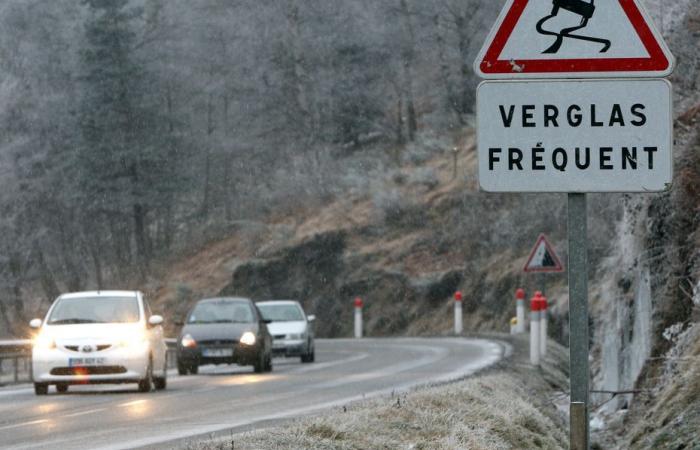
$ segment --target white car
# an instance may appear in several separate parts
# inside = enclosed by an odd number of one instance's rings
[[[264,319],[271,321],[267,326],[269,331],[273,338],[273,354],[289,357],[299,356],[304,364],[314,362],[315,358],[314,330],[312,324],[315,320],[315,316],[306,314],[298,301],[290,300],[269,301],[257,302],[256,304]]]
[[[46,395],[50,385],[55,385],[58,392],[66,392],[70,384],[94,384],[137,383],[140,392],[149,392],[154,387],[158,390],[165,389],[167,380],[166,344],[164,340],[162,327],[163,317],[152,314],[148,304],[140,291],[98,291],[65,294],[58,297],[49,310],[43,323],[40,318],[32,320],[29,325],[38,331],[33,343],[32,360],[32,374],[36,395]]]

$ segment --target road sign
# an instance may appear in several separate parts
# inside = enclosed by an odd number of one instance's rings
[[[639,0],[609,0],[597,2],[585,0],[508,0],[500,16],[485,43],[474,65],[475,72],[484,78],[552,78],[643,77],[668,76],[673,71],[674,59],[663,39],[654,26]]]
[[[665,190],[672,180],[672,91],[669,83],[664,79],[598,80],[494,81],[481,83],[477,92],[477,124],[480,185],[486,192],[650,192]]]
[[[524,272],[533,273],[556,273],[563,272],[564,268],[552,245],[550,243],[544,234],[540,234],[536,243],[532,250],[530,255],[524,267]]]

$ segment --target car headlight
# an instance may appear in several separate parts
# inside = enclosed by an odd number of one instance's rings
[[[54,338],[46,333],[39,333],[35,338],[33,344],[34,348],[43,349],[56,349],[56,343]]]
[[[135,336],[121,338],[118,344],[122,347],[131,348],[136,348],[144,346],[148,342],[145,335],[137,335]]]
[[[299,340],[304,338],[304,334],[300,333],[292,333],[287,335],[287,338],[291,340]]]
[[[245,345],[249,345],[250,346],[255,344],[256,343],[256,339],[255,335],[251,332],[245,332],[242,336],[240,340],[241,343]]]
[[[197,346],[197,342],[196,341],[190,334],[187,334],[182,337],[181,341],[181,345],[186,348],[193,348]]]

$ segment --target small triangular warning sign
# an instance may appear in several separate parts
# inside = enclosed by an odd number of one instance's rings
[[[648,15],[638,0],[608,0],[604,1],[586,0],[508,0],[474,65],[475,72],[483,78],[519,78],[572,77],[576,78],[611,77],[662,77],[670,75],[674,67],[674,58],[661,36],[656,30]]]
[[[562,272],[565,270],[556,253],[544,234],[541,234],[536,243],[524,268],[524,272]]]

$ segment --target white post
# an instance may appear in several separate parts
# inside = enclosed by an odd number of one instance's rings
[[[540,341],[540,353],[541,357],[545,357],[547,350],[547,313],[548,306],[546,297],[542,297],[541,301],[540,322],[540,330],[541,334]]]
[[[525,318],[525,291],[522,289],[518,289],[516,292],[516,316],[517,320],[516,333],[526,333]]]
[[[530,361],[532,365],[538,366],[540,363],[540,346],[539,342],[541,335],[540,326],[540,322],[539,299],[534,297],[531,301],[530,333]]]
[[[518,321],[516,317],[513,317],[510,322],[510,334],[513,335],[517,334],[518,332]]]
[[[456,335],[461,335],[463,330],[463,315],[462,296],[461,292],[457,291],[454,296],[455,300],[454,305],[454,331]]]
[[[363,318],[362,314],[363,310],[363,300],[359,297],[355,299],[354,307],[355,305],[354,314],[354,336],[359,339],[363,337]]]

